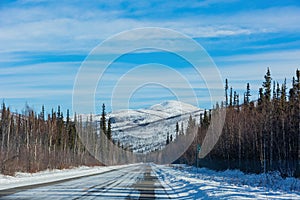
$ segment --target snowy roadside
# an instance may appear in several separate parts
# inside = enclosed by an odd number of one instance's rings
[[[193,167],[189,167],[184,165],[162,166],[155,166],[154,164],[153,168],[160,181],[168,192],[171,198],[183,199],[187,198],[198,199],[300,199],[300,180],[295,178],[289,178],[283,179],[276,173],[264,175],[265,174],[246,174],[237,170],[230,170],[219,172],[203,168],[197,169]]]
[[[91,167],[83,166],[75,168],[59,170],[55,169],[56,170],[47,170],[35,173],[18,173],[17,172],[15,176],[8,176],[0,174],[0,190],[4,190],[19,187],[48,183],[65,180],[66,179],[78,178],[82,176],[87,176],[105,172],[116,169],[122,168],[125,166],[121,165],[120,166],[98,167],[100,166],[95,167]]]

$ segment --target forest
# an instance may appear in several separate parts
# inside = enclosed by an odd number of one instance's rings
[[[300,178],[300,71],[296,70],[296,75],[292,80],[291,88],[287,88],[287,82],[279,83],[272,81],[271,73],[269,68],[264,77],[264,81],[258,92],[259,99],[250,98],[256,95],[251,94],[250,83],[246,83],[246,88],[242,102],[238,93],[229,86],[229,81],[225,79],[224,101],[219,103],[212,109],[206,110],[199,120],[190,118],[186,131],[176,123],[176,138],[167,138],[166,144],[183,141],[184,134],[197,130],[197,134],[192,144],[177,162],[206,167],[217,170],[236,169],[251,173],[262,173],[277,170],[284,177],[292,176]],[[98,153],[99,145],[103,148],[108,144],[91,144],[92,152],[81,141],[99,142],[97,135],[97,127],[91,115],[85,119],[75,114],[71,119],[68,109],[65,117],[59,106],[56,111],[52,110],[49,114],[45,114],[44,105],[39,114],[27,107],[22,114],[13,113],[3,102],[0,114],[0,173],[12,175],[16,172],[34,172],[49,169],[76,167],[82,165],[103,165],[92,156]],[[225,110],[226,114],[225,120],[221,135],[217,143],[209,154],[205,158],[196,159],[198,145],[202,144],[215,115]],[[108,139],[112,139],[110,119],[106,119],[105,107],[103,103],[101,119],[99,126]],[[78,137],[86,134],[86,139]],[[122,145],[118,141],[118,146]]]
[[[264,77],[264,81],[258,92],[260,98],[251,100],[250,84],[246,83],[246,90],[243,96],[243,103],[239,102],[239,95],[230,87],[227,78],[225,82],[225,100],[210,110],[206,111],[201,117],[198,127],[197,136],[192,145],[178,161],[183,162],[201,167],[208,167],[216,170],[235,169],[239,169],[245,172],[258,173],[263,173],[271,171],[279,171],[282,177],[287,177],[289,176],[300,177],[300,70],[296,70],[296,76],[292,80],[292,87],[288,89],[286,80],[281,84],[272,80],[270,69],[268,69]],[[217,143],[212,150],[206,157],[201,159],[196,163],[195,158],[197,145],[202,143],[211,122],[212,116],[225,109],[226,115],[225,122],[222,129],[222,133]]]
[[[0,173],[12,175],[16,172],[35,172],[47,169],[59,169],[79,166],[82,165],[100,165],[100,163],[92,157],[83,144],[78,136],[76,129],[76,124],[79,119],[82,123],[82,118],[77,119],[76,114],[73,122],[69,115],[69,110],[67,110],[67,115],[65,119],[59,105],[57,111],[52,110],[51,114],[45,115],[44,106],[42,107],[42,111],[37,114],[27,106],[23,114],[12,113],[3,102],[1,111],[0,130]]]

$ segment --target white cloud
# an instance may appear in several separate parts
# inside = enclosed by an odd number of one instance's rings
[[[79,49],[85,51],[92,48],[104,39],[118,32],[134,28],[154,26],[174,29],[193,37],[222,37],[236,35],[247,35],[256,33],[300,31],[300,24],[298,23],[300,18],[300,8],[294,7],[276,7],[263,10],[254,10],[246,12],[206,16],[204,15],[191,16],[187,18],[165,19],[161,21],[153,19],[130,19],[122,16],[122,12],[114,10],[97,10],[87,11],[80,7],[64,6],[60,8],[52,6],[46,7],[41,7],[19,8],[9,8],[2,10],[0,14],[1,23],[0,40],[1,44],[0,51],[14,51],[31,50],[35,51],[44,50],[52,50],[54,51],[58,49],[71,50]]]
[[[1,76],[0,93],[1,98],[7,99],[16,98],[42,98],[60,96],[68,96],[71,98],[75,76],[77,72],[77,67],[78,63],[70,63],[58,62],[56,63],[47,63],[35,64],[27,66],[5,67],[1,67],[0,76]]]
[[[251,62],[270,61],[274,62],[281,61],[295,61],[299,62],[300,60],[300,56],[299,58],[300,52],[300,50],[296,49],[297,50],[284,50],[269,52],[258,53],[250,54],[246,54],[230,56],[223,56],[217,57],[217,60],[227,62]]]
[[[37,75],[42,74],[46,75],[59,74],[62,72],[73,72],[72,74],[76,73],[80,65],[80,62],[44,62],[42,63],[33,64],[27,65],[23,65],[21,64],[17,66],[11,67],[4,67],[6,66],[1,67],[0,75],[20,75],[18,76],[25,75],[29,75],[27,74],[33,75]]]
[[[247,82],[249,82],[252,86],[256,94],[264,79],[264,75],[268,67],[270,68],[273,80],[282,83],[285,78],[287,78],[288,84],[294,75],[296,70],[300,65],[300,50],[282,50],[282,51],[268,52],[252,54],[248,54],[215,58],[217,64],[221,73],[224,78],[228,78],[230,82],[233,82],[233,87],[236,89],[244,89]]]

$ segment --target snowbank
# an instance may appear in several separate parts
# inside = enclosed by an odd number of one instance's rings
[[[0,173],[0,190],[3,190],[13,188],[26,186],[40,184],[53,182],[68,179],[91,175],[100,173],[108,171],[115,169],[124,167],[125,166],[121,166],[99,167],[92,167],[82,166],[80,167],[71,169],[55,170],[47,170],[35,173],[18,173],[17,172],[15,176],[11,176],[1,175]]]
[[[210,199],[212,198],[217,199],[300,199],[300,180],[295,178],[289,178],[283,179],[279,174],[275,172],[267,174],[246,174],[238,170],[228,170],[221,172],[211,170],[204,168],[197,168],[184,165],[158,166],[153,165],[155,172],[166,189],[166,190],[173,191],[172,198],[177,198]]]

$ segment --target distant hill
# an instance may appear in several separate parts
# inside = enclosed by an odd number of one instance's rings
[[[175,139],[176,137],[176,125],[177,121],[181,130],[182,126],[185,131],[189,116],[192,115],[196,120],[198,122],[200,118],[200,113],[203,113],[203,110],[189,104],[178,101],[166,101],[162,103],[154,105],[147,109],[125,110],[116,111],[108,114],[108,118],[110,118],[112,123],[112,138],[117,141],[124,145],[123,146],[131,149],[135,152],[147,152],[162,149],[166,143],[167,133]]]

